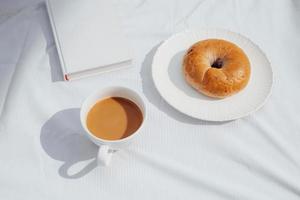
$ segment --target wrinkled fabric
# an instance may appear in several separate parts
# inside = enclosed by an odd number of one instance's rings
[[[56,50],[44,5],[28,0],[31,10],[25,14],[26,18],[20,16],[19,10],[28,6],[18,0],[19,4],[14,4],[10,1],[0,1],[0,67],[12,65],[14,73],[10,81],[3,83],[1,78],[1,88],[5,83],[9,91],[1,94],[5,100],[0,122],[0,199],[10,200],[27,199],[79,199],[146,199],[264,199],[287,199],[292,200],[300,199],[300,90],[300,2],[296,0],[249,0],[245,1],[231,0],[198,0],[181,1],[113,0],[118,14],[122,19],[122,25],[130,41],[133,51],[133,64],[131,68],[70,82],[63,82]],[[196,27],[214,27],[227,29],[243,34],[260,46],[270,60],[274,71],[274,83],[272,95],[264,107],[250,116],[238,120],[220,123],[207,122],[194,119],[180,113],[166,103],[159,95],[153,83],[151,75],[151,62],[157,46],[174,33]],[[144,95],[148,112],[144,130],[135,143],[126,149],[116,152],[109,167],[96,166],[97,147],[84,136],[79,117],[79,109],[83,100],[93,91],[112,85],[120,85],[132,88]],[[13,42],[3,45],[4,38],[8,38]],[[19,30],[20,34],[10,34]],[[9,56],[3,56],[7,50]]]
[[[4,106],[7,94],[9,90],[10,83],[12,79],[16,65],[18,65],[19,59],[23,50],[23,46],[26,39],[29,27],[30,21],[27,16],[25,12],[21,12],[13,17],[7,17],[4,22],[0,24],[0,115],[1,117],[1,112]]]

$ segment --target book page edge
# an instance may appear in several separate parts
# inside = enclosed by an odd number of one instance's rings
[[[130,60],[126,60],[121,62],[108,65],[94,68],[92,69],[77,72],[66,74],[65,75],[65,79],[69,81],[79,79],[96,75],[108,72],[119,70],[131,67],[132,62],[131,58]]]

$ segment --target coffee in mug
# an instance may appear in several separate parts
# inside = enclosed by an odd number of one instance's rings
[[[139,107],[135,103],[128,99],[121,97],[110,97],[98,101],[90,110],[87,115],[86,123],[89,131],[95,136],[102,139],[109,140],[117,140],[125,138],[136,132],[141,125],[143,121],[143,115]]]

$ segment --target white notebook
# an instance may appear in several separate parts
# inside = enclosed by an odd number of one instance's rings
[[[47,0],[47,8],[61,65],[65,80],[70,80],[105,72],[130,66],[131,62],[131,54],[128,42],[123,31],[122,30],[120,21],[110,0]]]

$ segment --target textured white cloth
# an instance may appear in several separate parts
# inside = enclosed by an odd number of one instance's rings
[[[1,24],[0,29],[0,115],[5,102],[10,83],[14,73],[15,68],[19,61],[28,30],[30,21],[27,18],[26,13],[20,12],[15,16],[7,19]]]
[[[29,199],[33,200],[84,199],[128,199],[132,200],[147,199],[273,199],[300,199],[300,79],[300,2],[296,0],[249,0],[245,1],[231,0],[174,1],[122,0],[113,0],[123,21],[123,26],[134,50],[134,62],[132,68],[71,82],[61,82],[57,53],[53,42],[45,9],[42,4],[34,8],[27,16],[30,23],[28,34],[25,40],[16,36],[8,50],[22,46],[21,52],[13,51],[17,59],[12,62],[16,67],[0,121],[0,199],[7,200]],[[158,44],[174,33],[191,27],[215,27],[228,29],[244,34],[260,46],[266,53],[274,67],[275,80],[273,93],[265,106],[253,115],[245,118],[224,123],[215,123],[205,122],[190,118],[174,110],[160,97],[153,84],[150,71],[152,57]],[[96,167],[95,160],[97,149],[82,133],[79,118],[79,107],[84,98],[94,90],[111,85],[121,85],[130,87],[145,95],[148,109],[148,118],[145,129],[136,143],[127,149],[116,153],[109,167]],[[4,17],[0,22],[0,40],[10,34],[2,30],[11,18]],[[0,12],[5,9],[4,4],[11,10],[13,3],[6,3],[2,0],[0,4]],[[17,27],[25,18],[20,18],[12,26]],[[1,47],[0,52],[6,51]]]

